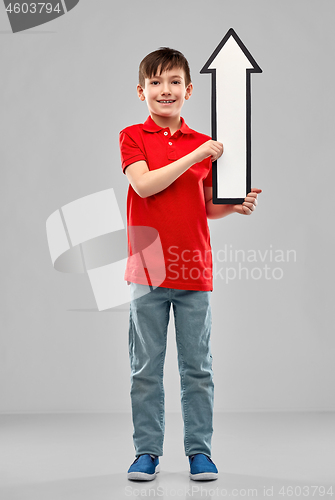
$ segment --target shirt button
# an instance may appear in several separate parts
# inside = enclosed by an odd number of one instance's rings
[[[164,135],[167,136],[168,134],[167,130],[166,132],[165,130]]]
[[[167,143],[170,145],[172,145],[172,142]]]

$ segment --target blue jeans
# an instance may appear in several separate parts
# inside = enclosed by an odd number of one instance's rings
[[[167,333],[171,304],[174,312],[179,369],[181,385],[181,401],[184,426],[184,447],[186,456],[201,453],[211,457],[211,442],[213,430],[213,413],[214,391],[210,337],[212,320],[210,302],[210,291],[192,291],[158,287],[150,291],[150,286],[130,283],[131,294],[129,332],[129,352],[131,371],[131,400],[134,431],[133,438],[136,456],[146,453],[162,456],[165,425],[163,371],[166,351]]]

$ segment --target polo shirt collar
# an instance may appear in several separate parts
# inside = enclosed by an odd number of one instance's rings
[[[165,127],[161,127],[154,122],[154,121],[149,114],[149,116],[143,125],[143,130],[150,132],[157,132],[161,130]],[[185,134],[192,133],[192,130],[187,126],[183,117],[180,117],[181,121],[181,126],[179,130],[183,133]]]

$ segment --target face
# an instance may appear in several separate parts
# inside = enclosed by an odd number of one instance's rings
[[[188,100],[191,95],[193,87],[191,82],[186,88],[185,83],[185,73],[183,69],[176,67],[164,72],[159,76],[157,75],[151,78],[146,78],[144,88],[139,85],[137,87],[138,94],[140,99],[147,102],[148,108],[150,113],[158,116],[170,118],[179,116],[185,99]]]

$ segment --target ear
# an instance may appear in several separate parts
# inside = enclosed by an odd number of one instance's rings
[[[191,97],[193,89],[193,84],[191,83],[186,87],[185,94],[185,100],[187,100]]]
[[[145,99],[144,90],[142,86],[138,84],[137,86],[137,90],[138,96],[140,99],[140,100],[144,101]]]

